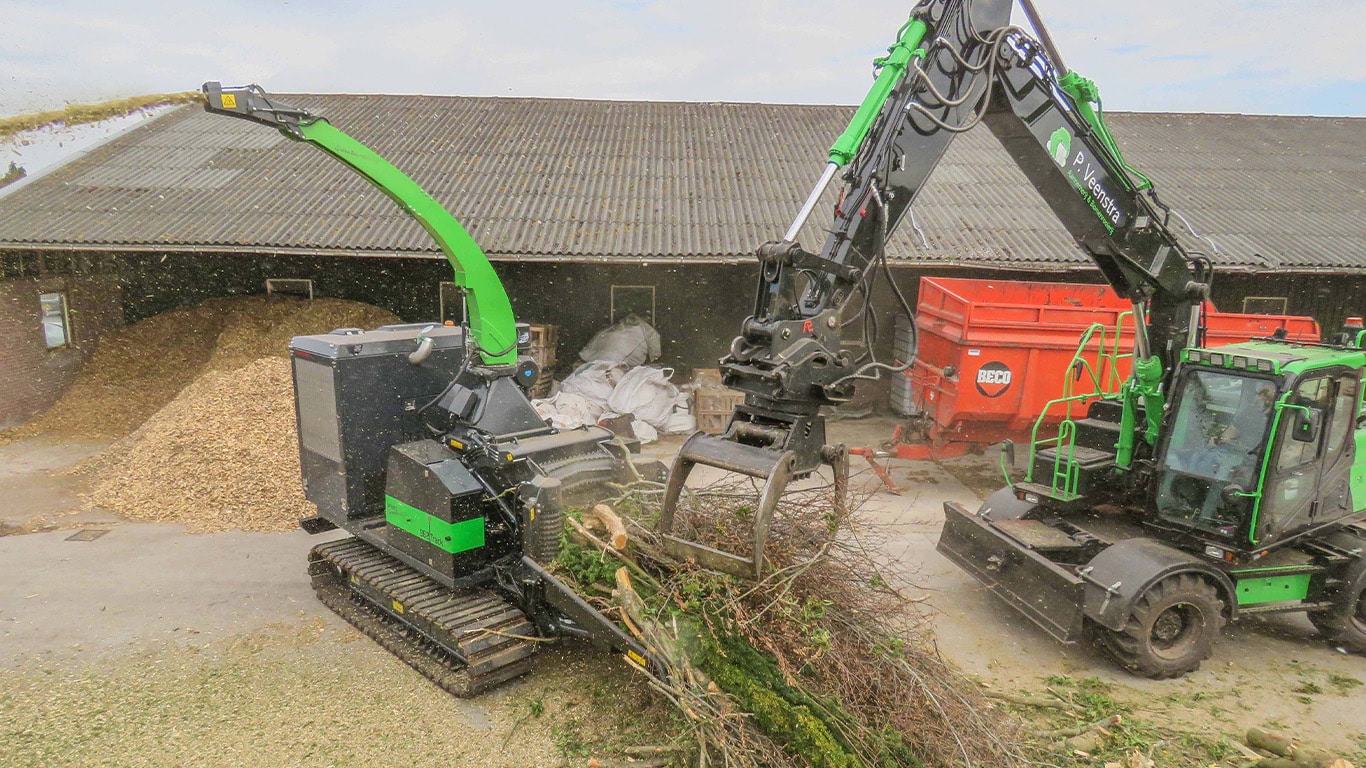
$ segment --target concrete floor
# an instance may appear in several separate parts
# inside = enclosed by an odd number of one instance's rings
[[[112,523],[120,521],[117,515],[81,510],[78,495],[79,484],[61,470],[105,449],[107,443],[55,443],[40,439],[31,439],[8,445],[0,445],[0,532],[10,529],[28,529],[55,525],[55,518],[65,518],[66,522]]]
[[[313,599],[303,567],[307,550],[319,540],[301,533],[187,535],[174,526],[119,524],[110,516],[63,518],[76,496],[73,481],[55,470],[89,453],[90,446],[56,446],[30,441],[0,449],[0,521],[13,530],[61,524],[61,529],[0,537],[4,587],[0,592],[0,672],[52,665],[75,669],[142,652],[164,653],[249,634],[265,626],[315,621],[344,627]],[[1144,710],[1147,717],[1217,734],[1237,734],[1256,724],[1288,728],[1326,747],[1356,751],[1366,738],[1366,686],[1338,689],[1329,684],[1332,678],[1366,680],[1366,659],[1340,652],[1321,641],[1300,616],[1251,621],[1229,629],[1202,670],[1178,681],[1154,682],[1129,678],[1089,646],[1062,647],[993,597],[934,551],[945,499],[975,507],[981,487],[990,487],[995,458],[989,456],[948,461],[956,475],[928,462],[895,462],[891,474],[906,490],[900,495],[876,492],[862,510],[892,532],[890,549],[923,589],[945,655],[998,690],[1039,690],[1048,675],[1093,676],[1115,685],[1118,695]],[[878,418],[831,423],[831,438],[852,445],[875,445],[889,435],[894,422]],[[682,440],[670,438],[648,451],[666,459]],[[866,491],[878,487],[875,475],[863,470],[855,480]],[[89,541],[69,540],[82,528],[108,531]],[[339,664],[363,644],[339,644]]]

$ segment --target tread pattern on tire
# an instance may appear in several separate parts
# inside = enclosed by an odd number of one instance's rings
[[[1308,618],[1318,631],[1331,643],[1338,644],[1360,653],[1366,653],[1366,632],[1352,619],[1359,601],[1366,598],[1362,595],[1366,588],[1366,557],[1347,566],[1342,575],[1341,582],[1332,595],[1333,607],[1327,610],[1308,613]]]
[[[1224,603],[1215,587],[1209,581],[1194,573],[1185,573],[1167,577],[1148,589],[1133,605],[1125,627],[1119,631],[1104,629],[1099,633],[1102,645],[1119,664],[1132,673],[1152,679],[1174,679],[1197,670],[1203,661],[1212,655],[1212,641],[1219,633],[1226,621]],[[1190,604],[1198,605],[1202,600],[1213,614],[1212,621],[1206,622],[1208,636],[1197,639],[1193,652],[1181,660],[1172,662],[1156,659],[1148,650],[1152,624],[1171,599],[1186,595]]]

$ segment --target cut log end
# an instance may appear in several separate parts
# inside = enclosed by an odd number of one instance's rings
[[[628,542],[626,528],[621,518],[606,504],[597,504],[590,511],[591,519],[602,527],[607,534],[606,541],[616,551],[624,551]]]

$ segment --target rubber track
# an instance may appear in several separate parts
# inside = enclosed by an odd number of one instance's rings
[[[452,591],[364,542],[353,538],[320,544],[310,552],[309,570],[316,595],[324,605],[446,691],[458,697],[470,697],[531,670],[535,642],[523,639],[537,635],[533,624],[517,608],[492,591],[481,589]]]

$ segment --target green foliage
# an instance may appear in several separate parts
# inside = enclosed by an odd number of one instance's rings
[[[789,681],[771,656],[755,648],[735,629],[731,604],[743,589],[729,576],[711,571],[680,573],[674,582],[679,603],[671,608],[690,624],[704,624],[709,628],[679,638],[694,664],[737,701],[771,739],[806,764],[823,768],[887,768],[922,765],[901,734],[890,730],[874,731],[852,715],[837,697],[817,697],[801,687],[800,682]],[[830,650],[834,641],[828,629],[821,624],[834,602],[810,596],[803,600],[778,600],[771,608],[802,628],[806,645],[813,650]],[[859,747],[851,746],[845,734],[858,733]],[[901,653],[905,643],[893,638],[897,653]]]
[[[1054,692],[1084,710],[1083,718],[1093,721],[1115,714],[1128,712],[1129,708],[1121,704],[1110,695],[1112,687],[1095,677],[1076,679],[1060,675],[1051,675],[1045,678],[1045,683],[1054,688],[1063,690]]]
[[[6,172],[0,176],[0,188],[24,178],[27,174],[26,170],[22,167],[11,161]]]
[[[744,709],[753,714],[760,728],[788,751],[817,768],[856,768],[859,764],[817,712],[816,702],[801,692],[787,685],[775,665],[746,642],[734,635],[718,638],[702,637],[703,656],[699,661],[704,671],[725,691],[736,698]]]
[[[593,584],[599,584],[610,586],[614,584],[614,575],[620,564],[595,551],[588,550],[569,539],[568,535],[561,533],[560,553],[555,562],[557,566],[568,572],[575,582],[583,588]]]
[[[1075,679],[1060,675],[1053,675],[1045,678],[1049,693],[1071,705],[1074,711],[1049,715],[1052,719],[1048,726],[1054,728],[1075,726],[1080,723],[1096,722],[1116,714],[1124,716],[1119,724],[1106,726],[1109,735],[1101,749],[1089,757],[1067,754],[1056,754],[1052,757],[1062,766],[1091,766],[1121,761],[1125,755],[1136,751],[1146,755],[1160,765],[1211,765],[1242,754],[1225,738],[1211,740],[1187,733],[1174,732],[1137,717],[1132,708],[1112,697],[1112,686],[1094,677]],[[1192,694],[1172,694],[1162,698],[1167,701],[1196,703],[1211,698],[1208,694],[1197,692]]]
[[[586,734],[583,722],[577,715],[570,715],[563,720],[561,724],[552,730],[552,739],[558,750],[566,757],[577,758],[588,757],[592,745],[592,738]]]
[[[1328,678],[1329,684],[1336,688],[1340,695],[1345,695],[1354,688],[1364,685],[1362,681],[1352,676],[1335,673],[1329,673]]]
[[[1309,681],[1305,681],[1300,685],[1292,689],[1292,692],[1309,695],[1318,695],[1324,692],[1323,688],[1316,683]]]
[[[854,720],[839,701],[821,699],[789,683],[770,657],[760,652],[736,633],[701,634],[696,662],[721,689],[738,700],[742,708],[753,714],[758,726],[775,741],[806,764],[819,768],[858,768],[865,765],[842,734],[854,728]],[[880,752],[873,766],[921,766],[900,734],[887,731],[872,734],[871,739]],[[725,620],[713,615],[713,626],[719,626]]]

